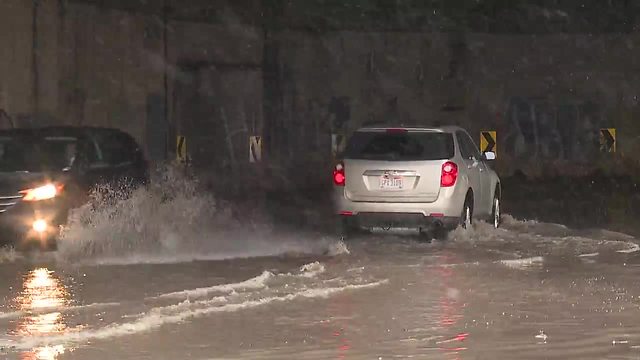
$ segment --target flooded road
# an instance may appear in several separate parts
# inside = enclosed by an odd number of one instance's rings
[[[558,225],[519,221],[508,218],[503,229],[495,230],[480,222],[473,230],[456,230],[447,240],[422,243],[409,236],[382,234],[364,235],[346,243],[331,240],[325,233],[302,233],[298,244],[291,233],[278,254],[250,255],[228,252],[217,259],[213,253],[194,254],[193,258],[138,254],[119,261],[93,252],[80,261],[70,261],[64,251],[27,257],[9,252],[3,253],[0,274],[3,280],[0,318],[2,357],[10,359],[376,359],[411,358],[448,359],[606,359],[637,359],[640,355],[640,253],[634,237],[606,231],[574,231]],[[262,240],[277,243],[281,236],[267,237]]]

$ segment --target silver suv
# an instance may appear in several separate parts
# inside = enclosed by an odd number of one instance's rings
[[[460,127],[449,126],[435,128],[363,128],[355,132],[348,142],[341,161],[336,164],[333,172],[335,213],[339,216],[339,230],[342,236],[348,236],[353,230],[403,228],[417,229],[422,233],[429,233],[433,230],[451,230],[459,225],[469,227],[475,217],[490,220],[496,228],[500,225],[500,202],[501,190],[499,176],[487,165],[488,161],[496,159],[493,152],[481,154],[468,133]]]

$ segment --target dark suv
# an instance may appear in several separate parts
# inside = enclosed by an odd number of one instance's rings
[[[90,190],[98,185],[119,183],[125,181],[133,185],[145,183],[148,179],[148,165],[139,146],[131,136],[117,129],[85,127],[44,127],[46,128],[0,130],[0,243],[14,243],[17,247],[35,243],[48,247],[55,245],[61,225],[66,223],[69,210],[85,203]]]

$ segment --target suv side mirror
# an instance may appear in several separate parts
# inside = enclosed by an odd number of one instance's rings
[[[488,161],[491,161],[496,159],[496,154],[493,152],[487,152],[483,153],[483,158]]]

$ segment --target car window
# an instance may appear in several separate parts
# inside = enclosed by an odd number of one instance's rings
[[[140,157],[141,150],[137,142],[130,136],[125,134],[121,134],[123,144],[127,150],[126,150],[129,155],[128,155],[131,160],[134,161],[138,160]]]
[[[52,170],[62,170],[70,166],[74,163],[77,152],[77,145],[78,139],[74,137],[65,137],[17,136],[8,136],[4,137],[0,137],[0,171],[29,171]]]
[[[476,159],[480,159],[480,155],[479,151],[474,143],[470,137],[465,132],[459,131],[455,133],[459,146],[462,157],[466,159],[469,159],[473,157]]]
[[[466,142],[465,142],[463,137],[462,132],[458,131],[457,133],[456,131],[456,137],[458,145],[458,147],[462,157],[465,159],[471,158],[471,154],[468,150],[468,148]]]
[[[99,151],[96,141],[91,137],[87,137],[81,144],[81,153],[86,162],[90,164],[94,164],[102,161],[102,157]]]
[[[446,133],[428,132],[385,132],[357,131],[349,140],[345,153],[345,157],[351,159],[402,161],[433,160],[450,159],[454,154],[454,149],[453,140],[451,134]]]
[[[464,138],[468,148],[469,153],[473,156],[478,160],[482,157],[480,153],[479,148],[477,145],[469,135],[468,133],[464,132],[463,133],[463,140]]]
[[[135,149],[133,149],[130,141],[125,135],[115,132],[107,132],[107,133],[96,134],[96,139],[100,152],[102,161],[109,165],[114,166],[132,163],[135,159]]]

